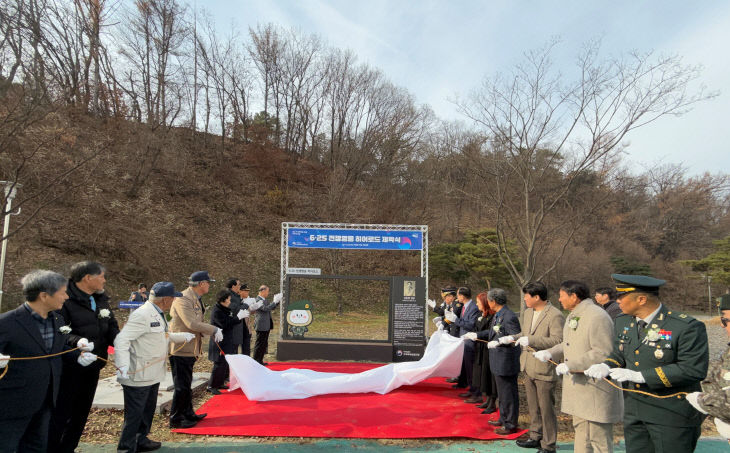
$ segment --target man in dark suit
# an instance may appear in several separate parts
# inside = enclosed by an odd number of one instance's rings
[[[0,369],[6,373],[0,381],[0,400],[4,409],[0,412],[0,452],[46,452],[50,417],[59,392],[62,363],[62,355],[34,360],[20,360],[9,363],[15,357],[20,358],[49,355],[72,349],[67,344],[68,333],[63,318],[53,311],[60,309],[68,297],[66,291],[66,277],[48,270],[37,270],[26,275],[21,281],[26,302],[16,309],[0,315]],[[91,352],[73,351],[65,354],[83,366],[87,366],[97,359]],[[83,339],[83,349],[91,349],[88,340]]]
[[[467,287],[460,287],[457,293],[457,299],[462,306],[459,314],[452,312],[445,312],[445,318],[459,329],[459,337],[475,331],[476,322],[481,313],[476,304],[471,298],[471,290]],[[479,389],[472,380],[475,351],[474,342],[468,339],[464,343],[464,352],[462,366],[462,373],[469,391],[458,396],[468,398],[464,401],[472,404],[482,402]]]
[[[268,286],[262,285],[259,289],[256,301],[256,315],[254,324],[256,332],[256,337],[253,358],[261,364],[266,365],[263,360],[264,356],[268,349],[268,341],[270,330],[273,329],[273,321],[271,315],[271,311],[273,311],[281,301],[281,293],[274,295],[273,302],[269,302],[265,299],[268,297],[270,290]]]
[[[109,297],[104,291],[105,281],[105,269],[98,262],[85,261],[73,264],[67,287],[68,299],[59,312],[65,323],[74,329],[67,339],[68,346],[76,347],[81,337],[87,338],[92,346],[92,352],[103,359],[108,357],[108,347],[113,345],[115,337],[119,332],[119,327],[109,304]],[[60,393],[58,403],[52,414],[49,437],[49,451],[61,453],[73,453],[78,444],[88,418],[96,390],[101,369],[106,365],[106,361],[99,361],[88,367],[83,367],[72,360],[64,359]]]
[[[511,434],[518,431],[519,399],[517,379],[520,369],[519,359],[521,350],[512,343],[500,344],[499,339],[506,336],[514,336],[520,333],[521,329],[517,315],[506,307],[507,299],[506,291],[499,288],[493,288],[487,294],[487,301],[491,309],[496,312],[487,330],[465,335],[466,339],[472,340],[477,339],[488,340],[490,368],[495,377],[497,388],[500,419],[488,421],[492,426],[500,426],[494,432],[501,435]]]

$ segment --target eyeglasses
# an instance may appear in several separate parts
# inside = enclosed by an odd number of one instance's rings
[[[723,327],[727,327],[727,324],[730,323],[730,319],[723,317],[721,317],[720,320],[723,326]]]

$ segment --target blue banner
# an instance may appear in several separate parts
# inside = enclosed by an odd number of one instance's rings
[[[291,228],[288,231],[288,246],[294,248],[315,248],[348,249],[391,250],[421,250],[423,246],[423,235],[421,231],[409,230],[371,230],[337,229]]]

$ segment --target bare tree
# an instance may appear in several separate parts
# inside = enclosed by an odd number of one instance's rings
[[[552,67],[551,56],[556,43],[552,43],[541,50],[527,53],[524,61],[508,74],[489,78],[459,106],[462,113],[474,121],[491,140],[491,147],[476,156],[475,167],[486,180],[487,206],[496,224],[500,256],[509,270],[515,284],[520,287],[530,281],[542,279],[553,270],[576,233],[582,228],[582,217],[589,214],[602,201],[600,197],[586,196],[585,190],[601,184],[601,180],[610,173],[612,158],[620,151],[622,142],[628,133],[665,115],[680,115],[696,103],[713,96],[701,87],[694,91],[690,88],[700,74],[700,68],[682,64],[680,57],[656,57],[650,53],[632,53],[623,58],[599,61],[599,44],[589,45],[578,59],[575,80],[569,81]],[[516,242],[518,253],[510,253],[506,246],[509,238]],[[548,247],[558,248],[549,258],[544,254]]]

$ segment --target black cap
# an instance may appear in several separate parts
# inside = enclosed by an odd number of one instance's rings
[[[638,292],[652,294],[658,296],[660,287],[666,283],[667,281],[647,276],[639,275],[611,274],[611,276],[616,283],[616,289],[619,298],[629,293]]]
[[[719,299],[719,309],[722,310],[730,310],[730,294],[723,294]]]
[[[251,291],[248,285],[249,284],[244,283],[242,283],[239,288],[239,290]]]
[[[441,291],[443,295],[449,295],[447,294],[456,295],[457,293],[457,288],[452,286],[447,286],[449,287],[442,288]]]

